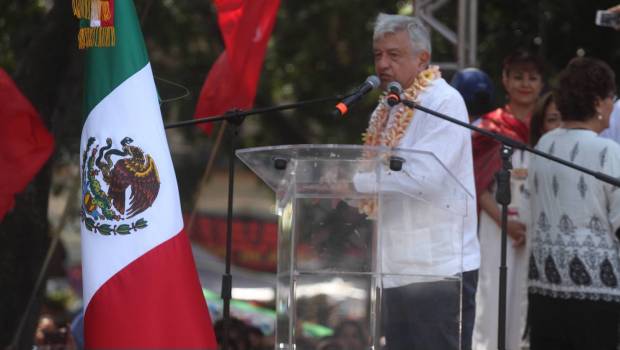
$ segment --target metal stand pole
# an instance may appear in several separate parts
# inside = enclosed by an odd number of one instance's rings
[[[506,318],[506,304],[507,282],[507,268],[506,264],[507,252],[507,234],[508,212],[508,206],[511,202],[510,171],[512,169],[511,158],[513,153],[513,149],[503,144],[500,150],[500,156],[502,160],[502,168],[495,174],[497,186],[496,200],[501,206],[501,251],[499,273],[499,289],[498,322],[498,350],[505,350]]]

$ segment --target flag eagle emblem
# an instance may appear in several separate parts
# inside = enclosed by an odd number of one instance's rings
[[[120,142],[120,149],[113,148],[113,142],[111,138],[107,138],[104,146],[100,147],[95,137],[90,137],[83,153],[82,172],[82,203],[81,216],[88,230],[102,235],[121,234],[128,234],[147,227],[147,222],[143,217],[131,223],[124,222],[148,209],[156,201],[160,186],[160,179],[154,159],[139,147],[133,144],[133,139],[125,136]],[[125,201],[127,188],[131,188],[128,208]]]

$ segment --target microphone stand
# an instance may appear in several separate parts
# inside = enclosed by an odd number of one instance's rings
[[[596,172],[573,163],[556,157],[544,152],[535,149],[523,143],[497,133],[486,130],[430,109],[422,106],[413,101],[403,99],[401,102],[406,106],[410,108],[419,110],[487,136],[501,143],[500,156],[502,160],[502,168],[495,174],[497,186],[496,200],[501,206],[501,245],[499,285],[498,335],[498,350],[505,350],[506,301],[507,275],[506,257],[508,204],[511,202],[510,178],[512,166],[511,161],[511,157],[515,148],[528,152],[547,159],[592,176],[599,180],[620,188],[620,180],[600,172]]]
[[[347,96],[338,96],[321,98],[294,103],[271,107],[259,108],[245,111],[238,109],[233,109],[222,115],[194,119],[165,125],[165,129],[189,126],[203,123],[207,123],[225,120],[233,127],[229,131],[230,144],[229,142],[229,163],[228,192],[226,238],[225,267],[225,272],[222,277],[221,294],[223,302],[223,318],[224,324],[223,347],[224,350],[230,349],[229,345],[230,327],[230,302],[232,298],[232,282],[231,267],[232,245],[232,232],[233,198],[234,180],[235,164],[234,160],[235,152],[235,140],[239,133],[240,127],[247,116],[283,110],[294,109],[313,104],[338,101]]]

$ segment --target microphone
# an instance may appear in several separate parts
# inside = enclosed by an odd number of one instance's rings
[[[402,87],[398,82],[394,81],[388,84],[387,89],[388,93],[386,97],[386,101],[389,106],[392,107],[396,105],[401,102]]]
[[[380,82],[379,78],[374,75],[370,75],[362,85],[358,87],[356,91],[351,95],[344,98],[341,102],[336,105],[334,110],[332,114],[338,117],[343,116],[348,112],[350,106],[355,103],[359,100],[366,94],[375,88],[379,86]]]

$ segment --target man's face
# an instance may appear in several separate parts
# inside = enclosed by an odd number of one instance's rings
[[[406,31],[400,31],[393,33],[388,33],[373,42],[373,47],[375,71],[381,81],[381,86],[384,90],[388,84],[393,81],[397,81],[405,89],[411,86],[419,73],[426,69],[430,55],[425,51],[414,53],[412,44]]]

